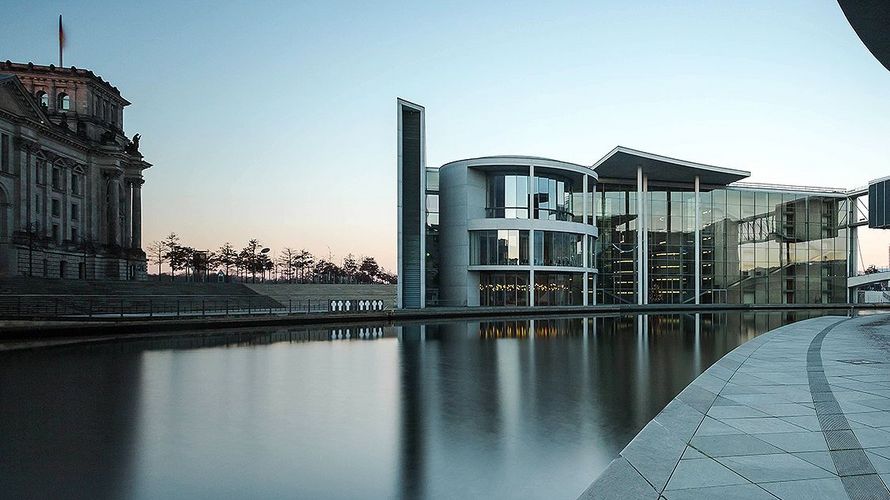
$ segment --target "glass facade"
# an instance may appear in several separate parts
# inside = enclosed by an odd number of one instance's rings
[[[485,230],[470,232],[470,265],[529,265],[529,230]]]
[[[528,190],[529,180],[528,176],[518,175],[488,175],[486,190],[486,218],[528,219],[528,205],[529,201]]]
[[[535,282],[534,298],[536,306],[565,305],[583,305],[583,273],[544,272],[537,271],[534,276]]]
[[[798,192],[729,187],[700,192],[701,268],[701,303],[742,303],[761,304],[845,302],[847,246],[846,201],[845,197]],[[644,197],[648,246],[648,303],[690,303],[695,301],[695,196],[691,188],[664,188],[651,185]],[[599,303],[635,303],[639,261],[637,247],[638,214],[636,185],[600,184],[594,196],[594,211],[600,231],[595,247],[599,271],[598,298]]]
[[[480,306],[528,306],[529,274],[525,272],[480,272]]]
[[[575,187],[569,180],[543,176],[535,176],[534,207],[537,219],[551,220],[570,221],[574,220],[573,205]]]
[[[425,300],[427,306],[439,306],[439,175],[438,169],[427,168],[426,173],[426,200],[425,249],[426,253],[425,260]]]
[[[574,233],[545,231],[534,231],[534,238],[535,249],[534,254],[534,262],[536,266],[584,267],[583,242],[584,235]]]

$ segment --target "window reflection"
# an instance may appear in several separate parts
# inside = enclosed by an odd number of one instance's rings
[[[470,265],[528,265],[529,231],[525,230],[489,230],[485,231],[472,231],[470,237]]]
[[[486,217],[493,218],[524,219],[528,218],[528,177],[519,175],[490,175],[487,180],[487,194]]]

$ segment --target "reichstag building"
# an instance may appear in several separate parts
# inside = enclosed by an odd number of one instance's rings
[[[0,276],[26,276],[75,279],[144,279],[146,274],[145,255],[141,248],[141,190],[144,170],[151,166],[139,151],[139,134],[130,139],[124,133],[124,108],[130,104],[116,88],[89,70],[6,62],[0,62]]]

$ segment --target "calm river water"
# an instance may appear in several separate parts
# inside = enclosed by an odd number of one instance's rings
[[[7,498],[122,498],[147,499],[301,498],[313,499],[366,498],[576,498],[650,419],[696,376],[731,349],[766,330],[819,313],[774,312],[596,317],[480,322],[311,330],[300,328],[235,331],[161,340],[0,353],[0,496]]]

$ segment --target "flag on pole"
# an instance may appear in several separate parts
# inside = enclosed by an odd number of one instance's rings
[[[59,66],[62,67],[63,65],[63,50],[65,43],[65,36],[63,28],[62,20],[62,16],[60,13],[59,18],[58,32],[59,42]]]

